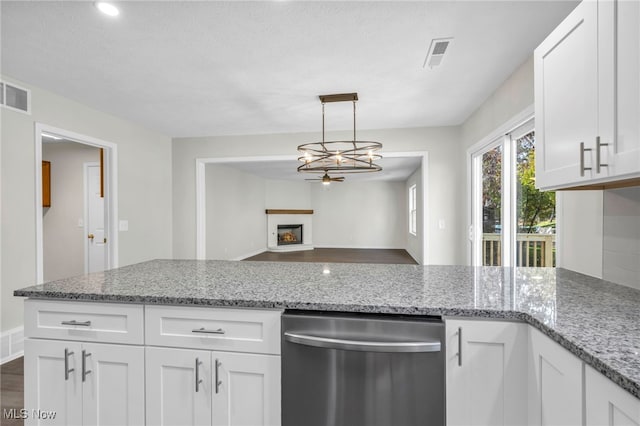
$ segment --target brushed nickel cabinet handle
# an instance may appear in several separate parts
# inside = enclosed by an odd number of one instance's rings
[[[214,334],[224,334],[227,332],[221,328],[219,328],[215,330],[210,330],[204,328],[204,327],[200,327],[202,328],[192,330],[192,333]]]
[[[219,388],[223,381],[219,380],[219,367],[220,367],[222,363],[217,359],[215,361],[215,393],[218,394],[219,392]]]
[[[601,147],[605,147],[610,145],[607,143],[601,143],[601,140],[599,135],[597,138],[596,136],[596,173],[600,174],[601,168],[602,167],[608,167],[608,164],[604,163],[601,163]]]
[[[458,336],[458,354],[457,352],[458,360],[458,365],[461,366],[462,366],[462,327],[459,327],[458,330],[457,334]]]
[[[84,326],[88,327],[91,326],[91,322],[90,320],[82,322],[76,321],[77,320],[72,320],[70,321],[62,321],[61,323],[62,325],[79,326]]]
[[[69,368],[69,356],[74,354],[74,352],[69,350],[68,348],[65,348],[64,353],[64,367],[65,381],[69,380],[69,374],[74,371],[74,368]]]
[[[580,142],[580,175],[582,178],[585,174],[585,171],[593,169],[590,167],[585,167],[585,164],[584,153],[593,150],[590,148],[585,148],[585,146],[584,142]]]
[[[86,376],[92,372],[92,370],[87,370],[86,365],[86,361],[87,357],[91,356],[91,353],[86,352],[86,350],[82,350],[82,382],[86,382]]]
[[[200,358],[196,358],[195,361],[195,392],[199,392],[199,388],[200,384],[204,381],[200,378],[199,373],[199,366],[203,363],[198,359]]]

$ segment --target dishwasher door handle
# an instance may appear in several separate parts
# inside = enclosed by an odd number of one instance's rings
[[[286,341],[293,343],[322,348],[370,352],[405,353],[428,352],[437,352],[441,351],[441,342],[437,340],[431,341],[414,341],[400,342],[347,340],[327,337],[314,336],[285,332],[284,337]]]

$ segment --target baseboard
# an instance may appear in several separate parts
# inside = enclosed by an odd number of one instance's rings
[[[0,336],[0,365],[23,356],[24,351],[24,329],[22,326],[3,332]]]
[[[240,256],[234,258],[229,260],[235,261],[238,261],[246,259],[246,258],[254,256],[262,253],[268,250],[266,249],[268,248],[263,248],[261,249],[255,250],[249,253],[246,253]]]
[[[320,245],[314,244],[315,248],[326,248],[349,249],[375,249],[398,250],[404,250],[408,252],[405,247],[386,247],[374,246],[352,245]]]

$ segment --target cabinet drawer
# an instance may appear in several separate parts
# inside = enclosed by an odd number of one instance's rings
[[[50,301],[29,299],[25,301],[25,337],[113,343],[144,344],[144,332],[143,307],[139,305],[81,302]]]
[[[280,354],[280,321],[281,311],[268,310],[192,307],[162,306],[146,306],[146,345],[178,347],[272,354]]]

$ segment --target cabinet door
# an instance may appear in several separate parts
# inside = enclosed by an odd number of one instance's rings
[[[221,426],[237,426],[280,425],[281,413],[281,404],[280,400],[281,390],[281,360],[280,356],[221,352],[213,352],[214,383],[217,376],[218,383],[217,389],[214,384],[213,407],[213,424]]]
[[[586,417],[586,426],[640,426],[640,401],[595,370],[587,365],[585,373]]]
[[[594,151],[598,129],[598,15],[598,6],[596,1],[584,1],[548,36],[534,52],[536,136],[536,185],[541,188],[551,188],[584,182],[595,177],[595,170],[587,170],[581,177],[580,162],[580,142],[593,151],[583,152],[585,167],[593,167]]]
[[[527,395],[526,378],[527,328],[526,324],[492,321],[448,321],[446,322],[447,336],[446,348],[447,358],[447,424],[468,426],[485,425],[495,426],[502,425],[523,425],[527,423]]]
[[[529,425],[536,426],[583,425],[582,412],[582,372],[583,364],[579,359],[537,330],[530,328],[529,384],[530,388]]]
[[[146,377],[146,411],[147,425],[211,425],[212,375],[211,368],[211,352],[203,351],[147,347],[145,351]]]
[[[82,357],[85,357],[84,368],[80,369],[80,378],[83,388],[83,425],[144,425],[144,347],[98,344],[83,344],[79,360],[82,365]]]
[[[616,65],[615,69],[616,77],[616,131],[615,144],[608,140],[602,141],[611,143],[604,150],[608,153],[609,159],[603,153],[603,161],[610,165],[602,171],[616,176],[625,175],[640,175],[640,1],[616,1],[614,12],[615,16],[616,46]]]
[[[26,339],[24,346],[24,370],[25,390],[24,401],[28,416],[25,420],[25,425],[82,425],[82,383],[80,378],[81,370],[81,344],[73,342]],[[65,376],[65,349],[67,353],[66,367],[68,372]],[[52,418],[47,413],[55,413]]]

